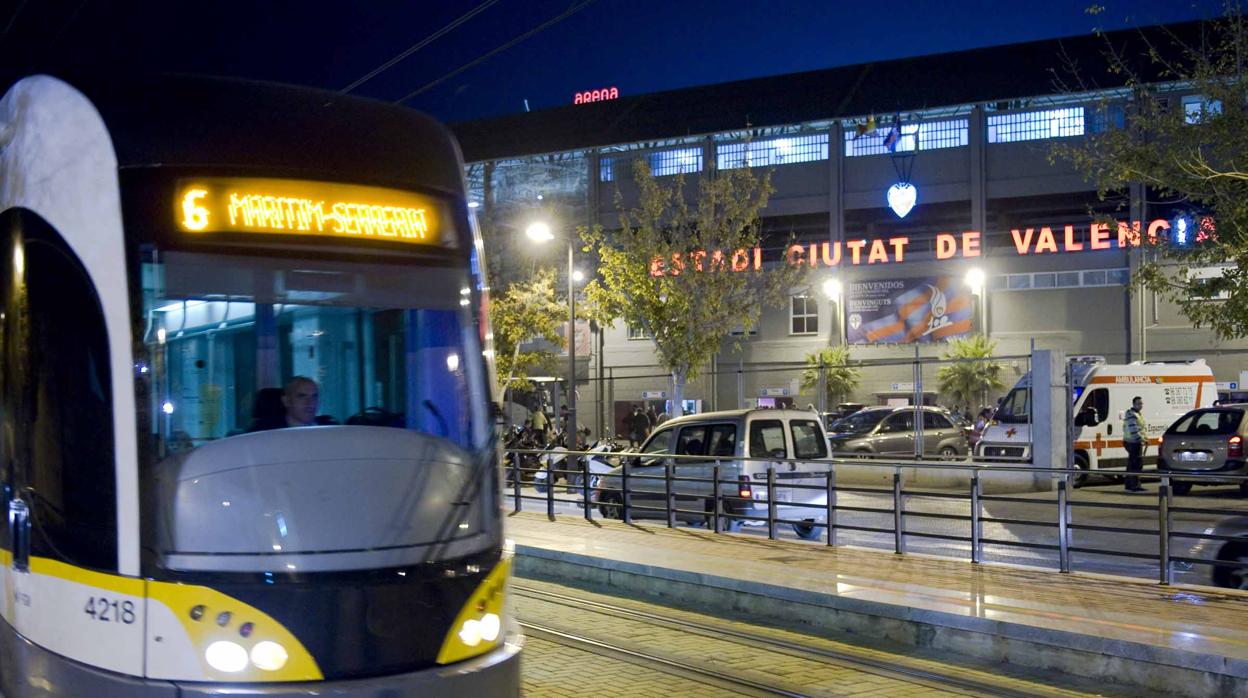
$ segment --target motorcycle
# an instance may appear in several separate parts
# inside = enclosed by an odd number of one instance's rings
[[[619,465],[618,456],[614,455],[624,451],[625,447],[611,439],[599,439],[587,448],[588,455],[579,458],[577,471],[571,474],[568,478],[567,492],[572,495],[580,491],[583,483],[586,461],[589,467],[589,486],[591,490],[596,490],[601,476]]]
[[[540,455],[531,453],[515,453],[514,450],[537,450],[543,447],[540,431],[531,428],[520,426],[514,426],[504,438],[504,446],[505,452],[503,461],[505,482],[508,486],[513,485],[517,472],[516,463],[518,458],[519,464],[518,472],[522,483],[532,481],[542,465]]]
[[[541,468],[534,473],[532,482],[538,493],[545,493],[548,483],[552,485],[559,480],[562,475],[566,480],[566,475],[557,471],[567,469],[567,455],[568,449],[564,445],[564,432],[557,432],[551,442],[545,445],[546,454],[540,456]]]

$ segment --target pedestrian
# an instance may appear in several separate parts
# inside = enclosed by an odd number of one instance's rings
[[[647,434],[656,426],[661,423],[658,414],[653,406],[649,406],[645,413],[649,423],[647,430]]]
[[[548,424],[548,419],[540,406],[532,413],[532,427],[537,433],[540,440],[544,443],[546,439]]]
[[[1148,438],[1147,425],[1142,415],[1143,402],[1141,397],[1137,396],[1133,398],[1131,408],[1124,413],[1122,428],[1124,446],[1128,453],[1127,468],[1127,473],[1141,473],[1143,465],[1143,457]],[[1140,492],[1145,490],[1140,484],[1139,475],[1126,475],[1125,480],[1125,492]]]
[[[639,405],[634,407],[633,412],[629,419],[628,423],[630,447],[636,448],[640,446],[646,437],[650,427],[650,421]]]
[[[961,423],[963,416],[963,412],[960,406],[955,405],[951,413],[952,420],[956,423]]]

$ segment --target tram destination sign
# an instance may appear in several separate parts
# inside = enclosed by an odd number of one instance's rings
[[[258,178],[199,178],[180,180],[176,188],[174,214],[178,229],[188,233],[237,233],[263,235],[309,235],[357,240],[454,247],[454,236],[445,235],[446,205],[436,199],[413,192],[376,187],[298,180]]]

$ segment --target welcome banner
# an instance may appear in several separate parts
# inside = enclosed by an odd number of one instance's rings
[[[958,277],[941,276],[856,282],[849,282],[845,299],[847,342],[853,344],[902,343],[930,343],[966,336],[972,332],[974,297]]]

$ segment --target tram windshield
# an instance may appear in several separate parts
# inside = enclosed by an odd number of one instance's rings
[[[307,423],[380,426],[413,430],[444,438],[466,450],[483,446],[486,430],[485,399],[476,333],[467,310],[469,279],[464,271],[449,267],[412,267],[168,252],[150,255],[143,265],[144,339],[149,348],[152,375],[152,430],[162,455],[185,451],[213,441],[252,432]],[[292,381],[304,404],[292,406]]]

